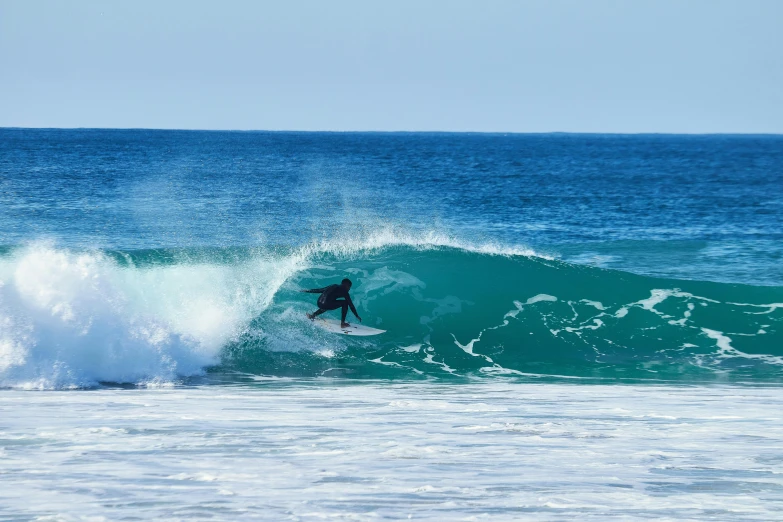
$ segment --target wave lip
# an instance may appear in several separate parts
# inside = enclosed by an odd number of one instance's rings
[[[301,256],[306,257],[323,254],[331,254],[343,257],[379,250],[391,247],[407,247],[423,250],[439,248],[450,248],[468,252],[488,255],[514,257],[512,256],[535,257],[552,260],[554,257],[525,246],[504,245],[496,242],[472,242],[463,240],[449,234],[433,231],[428,231],[417,233],[386,227],[367,234],[362,234],[358,236],[347,236],[322,240],[316,240],[301,248]]]

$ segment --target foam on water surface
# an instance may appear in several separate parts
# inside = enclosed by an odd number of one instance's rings
[[[3,514],[16,519],[55,518],[235,519],[239,518],[316,520],[323,519],[504,520],[522,518],[557,520],[778,520],[783,492],[783,439],[782,400],[777,388],[750,387],[594,386],[543,384],[476,383],[470,386],[426,383],[346,385],[328,380],[295,382],[269,380],[242,387],[182,387],[165,390],[102,390],[83,392],[3,392],[0,396],[2,466],[0,496]]]

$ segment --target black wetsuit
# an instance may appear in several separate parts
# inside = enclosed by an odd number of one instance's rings
[[[348,290],[342,284],[334,284],[323,288],[304,290],[308,293],[320,293],[317,303],[319,309],[315,315],[319,315],[325,311],[334,310],[338,308],[342,308],[342,314],[341,321],[345,322],[349,306],[353,314],[358,318],[358,315],[350,297]]]

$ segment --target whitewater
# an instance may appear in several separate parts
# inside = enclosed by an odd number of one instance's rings
[[[0,129],[0,484],[0,519],[64,520],[140,518],[236,520],[407,519],[430,520],[588,519],[765,520],[780,518],[782,502],[783,258],[783,142],[776,136],[678,136],[283,133]],[[305,319],[317,297],[299,291],[335,283],[345,276],[353,279],[352,297],[365,323],[388,332],[363,339],[329,334]]]

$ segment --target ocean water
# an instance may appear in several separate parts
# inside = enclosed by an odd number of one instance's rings
[[[376,133],[309,133],[0,129],[0,484],[0,518],[61,520],[142,518],[312,520],[418,519],[439,520],[573,519],[770,520],[783,516],[783,136],[547,135]],[[359,339],[329,334],[304,318],[317,297],[298,290],[336,283],[345,276],[355,281],[351,293],[365,324],[388,330],[382,336]]]

